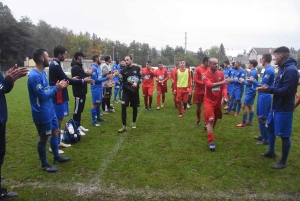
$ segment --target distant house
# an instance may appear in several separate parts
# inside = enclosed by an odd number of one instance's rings
[[[274,52],[276,48],[255,48],[255,47],[251,49],[249,53],[249,60],[253,59],[257,60],[259,66],[260,64],[261,66],[261,62],[262,56],[263,54],[267,54],[268,53],[272,55],[272,59],[271,64],[273,66],[275,66],[275,63],[273,53]]]
[[[236,56],[238,57],[231,57],[230,60],[231,64],[233,62],[241,62],[241,66],[242,65],[248,66],[247,65],[249,61],[249,59],[248,55],[239,54],[239,55]]]

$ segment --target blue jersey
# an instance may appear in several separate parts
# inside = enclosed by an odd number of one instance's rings
[[[120,64],[114,64],[113,66],[113,70],[118,70],[120,72],[121,69]]]
[[[265,84],[269,86],[270,87],[274,85],[275,73],[274,68],[270,65],[266,67],[264,72],[262,78],[261,82],[258,82],[258,80],[254,80],[253,82],[258,85],[259,84]]]
[[[235,70],[233,74],[233,87],[234,91],[236,89],[244,89],[244,84],[239,82],[240,77],[241,78],[245,79],[246,73],[244,69],[242,68],[238,69],[240,70]]]
[[[228,78],[232,78],[233,70],[231,67],[226,68],[224,71],[223,71],[225,79]]]
[[[92,79],[96,82],[93,84],[91,84],[91,90],[94,91],[102,91],[103,88],[102,83],[103,82],[107,80],[105,76],[103,79],[102,74],[102,72],[99,66],[97,66],[94,64],[92,64],[90,68],[91,69],[93,69],[93,73],[91,75],[91,79]]]
[[[28,89],[33,120],[35,124],[42,124],[50,122],[55,116],[56,115],[54,109],[53,105],[53,101],[52,99],[57,93],[59,91],[57,87],[53,86],[49,86],[46,73],[45,71],[41,72],[40,72],[35,69],[34,69],[29,73],[28,78]]]
[[[257,84],[253,82],[254,83],[250,83],[245,80],[244,79],[244,83],[246,87],[245,92],[245,94],[255,94],[256,92],[256,90]],[[248,80],[250,78],[256,79],[254,80],[258,80],[258,76],[257,71],[256,69],[252,69],[249,74],[248,76]]]

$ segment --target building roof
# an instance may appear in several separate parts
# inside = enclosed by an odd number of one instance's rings
[[[258,54],[260,55],[269,53],[272,54],[274,53],[272,52],[274,52],[276,48],[261,48],[253,47],[252,50],[253,50]]]
[[[238,55],[237,57],[232,57],[232,61],[236,61],[234,62],[239,61],[240,61],[242,65],[243,64],[247,64],[249,60],[249,57],[246,55],[240,55],[242,54]]]

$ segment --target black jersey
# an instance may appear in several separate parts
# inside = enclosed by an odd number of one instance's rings
[[[138,91],[139,89],[139,85],[140,85],[142,81],[141,70],[138,66],[127,66],[121,70],[119,77],[120,82],[124,84],[123,86],[123,90],[124,92],[129,91],[134,93]],[[139,84],[137,88],[131,86],[135,83]]]

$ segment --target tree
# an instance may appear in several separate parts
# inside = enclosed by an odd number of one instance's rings
[[[198,53],[197,51],[199,63],[201,64],[203,60],[204,57],[207,56],[203,51],[201,47],[200,46]]]

